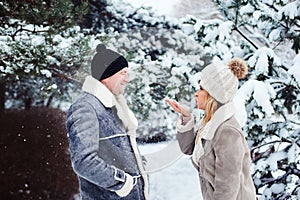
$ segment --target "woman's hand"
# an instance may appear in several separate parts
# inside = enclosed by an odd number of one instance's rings
[[[171,106],[174,111],[179,113],[183,115],[183,117],[189,117],[191,115],[190,112],[189,108],[187,106],[183,105],[182,105],[175,100],[169,99],[170,98],[165,98],[165,101]]]

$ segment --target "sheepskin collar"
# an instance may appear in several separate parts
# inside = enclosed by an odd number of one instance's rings
[[[207,140],[212,140],[215,134],[217,128],[225,121],[230,118],[234,115],[234,107],[233,102],[230,102],[226,104],[217,109],[213,116],[211,120],[206,124],[202,133],[202,138],[206,139]],[[200,123],[201,125],[201,122]]]
[[[115,97],[107,87],[99,81],[91,76],[87,76],[85,79],[84,84],[83,82],[82,90],[93,95],[99,99],[103,104],[105,107],[110,108],[114,106],[115,104]]]

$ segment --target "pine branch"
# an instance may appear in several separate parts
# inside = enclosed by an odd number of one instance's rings
[[[238,23],[239,10],[240,4],[239,5],[239,0],[236,1],[237,4],[235,8],[236,8],[236,11],[235,16],[236,14],[235,19],[235,27],[237,27]]]
[[[296,195],[298,193],[298,189],[300,186],[300,185],[297,185],[292,192],[292,195]]]
[[[289,143],[293,143],[291,141],[284,139],[286,140],[277,140],[273,141],[263,144],[256,146],[251,148],[251,152],[253,152],[255,150],[264,146],[276,143],[280,143],[284,142]]]
[[[237,29],[239,28],[235,25],[233,29],[234,30],[236,31],[246,40],[256,49],[258,49],[257,45],[255,45],[253,41],[252,41],[239,29]]]
[[[13,41],[15,41],[15,38],[18,33],[24,31],[29,32],[35,34],[36,33],[49,32],[47,31],[42,30],[40,31],[34,30],[24,29],[22,26],[21,28],[15,31],[11,36]]]

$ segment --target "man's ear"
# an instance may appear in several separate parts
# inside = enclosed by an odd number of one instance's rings
[[[102,80],[100,80],[101,83],[109,89],[110,89],[111,81],[110,77],[109,77],[107,78],[106,78]]]
[[[107,78],[100,81],[102,84],[107,85],[108,81],[107,79]]]

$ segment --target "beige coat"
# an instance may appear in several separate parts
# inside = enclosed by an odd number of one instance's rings
[[[250,172],[250,153],[247,143],[239,125],[233,115],[233,106],[231,102],[219,108],[216,112],[204,131],[202,137],[196,145],[195,143],[195,139],[193,119],[183,126],[182,120],[178,120],[177,124],[179,145],[183,153],[190,155],[193,155],[193,162],[199,173],[201,189],[204,200],[255,200],[256,198],[255,189]]]

